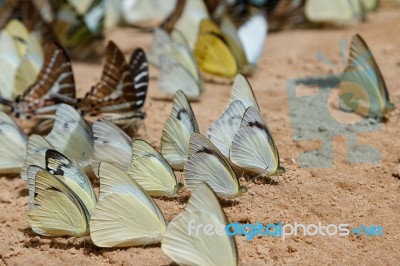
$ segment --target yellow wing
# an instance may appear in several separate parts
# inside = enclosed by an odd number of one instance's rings
[[[54,236],[61,236],[65,235],[76,236],[81,236],[89,233],[88,219],[89,215],[79,198],[72,190],[56,177],[52,175],[48,172],[43,170],[38,170],[34,176],[29,176],[30,183],[33,181],[35,185],[29,187],[29,192],[31,200],[28,213],[28,221],[33,231],[41,235]]]
[[[234,77],[239,71],[238,64],[234,55],[231,51],[226,41],[221,34],[217,26],[209,20],[202,20],[200,27],[200,33],[197,40],[194,51],[195,56],[198,62],[200,68],[204,71],[212,74],[229,78]]]

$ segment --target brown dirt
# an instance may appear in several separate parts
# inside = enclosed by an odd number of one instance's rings
[[[381,131],[362,134],[360,140],[379,149],[382,155],[381,164],[349,164],[346,160],[346,138],[336,137],[333,143],[333,169],[307,169],[298,167],[296,159],[302,152],[319,145],[317,141],[296,142],[292,140],[286,85],[286,79],[332,73],[331,69],[315,59],[316,52],[320,51],[336,64],[340,62],[338,42],[345,37],[348,41],[354,33],[359,33],[366,39],[378,62],[384,75],[394,103],[400,108],[400,46],[399,29],[400,21],[399,10],[384,9],[375,14],[370,14],[368,22],[341,29],[305,30],[290,30],[269,35],[263,55],[255,74],[249,79],[279,150],[282,162],[287,171],[277,185],[246,183],[250,191],[237,199],[237,204],[227,204],[224,208],[230,221],[269,223],[273,222],[315,224],[348,223],[352,226],[380,224],[384,229],[384,237],[370,237],[350,235],[346,237],[298,236],[284,240],[271,237],[257,237],[250,242],[241,237],[237,237],[240,265],[272,264],[369,264],[397,264],[400,260],[400,231],[398,227],[400,219],[400,171],[399,110],[392,115]],[[0,264],[17,265],[109,264],[140,265],[164,265],[172,262],[162,251],[159,245],[121,249],[104,249],[95,247],[89,238],[48,238],[35,235],[31,230],[27,221],[27,186],[20,178],[0,177]],[[205,92],[200,102],[192,104],[202,133],[224,109],[230,93],[230,84],[205,83]],[[163,124],[170,112],[172,102],[158,101],[151,98],[157,94],[157,70],[152,67],[149,97],[144,108],[148,115],[145,121],[146,129],[141,135],[158,147]],[[127,55],[137,46],[149,49],[152,34],[130,29],[116,29],[106,36],[113,39]],[[91,64],[77,62],[73,65],[78,86],[82,94],[99,79],[102,64],[98,62]],[[156,199],[168,222],[183,209],[185,204],[178,200],[168,201]]]

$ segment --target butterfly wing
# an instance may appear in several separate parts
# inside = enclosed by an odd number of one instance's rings
[[[341,96],[340,107],[345,110],[354,111],[354,106],[350,106],[343,100],[347,97],[346,94],[350,94],[350,96],[355,95],[358,105],[355,111],[360,114],[366,116],[381,116],[396,108],[390,101],[388,90],[382,74],[369,48],[361,36],[357,34],[352,39],[350,50],[349,64],[342,75],[340,87],[341,91]]]
[[[233,163],[242,168],[263,175],[267,174],[270,175],[275,174],[279,169],[279,156],[278,151],[270,133],[260,113],[254,107],[250,107],[246,110],[241,123],[240,128],[233,138],[230,154],[230,158]]]
[[[48,149],[45,154],[46,166],[46,170],[57,176],[61,180],[77,194],[84,204],[89,213],[92,213],[96,203],[96,196],[92,187],[89,179],[80,167],[74,162],[70,160],[62,154],[54,150]]]
[[[212,74],[229,78],[234,77],[239,71],[238,62],[237,64],[236,59],[229,48],[226,42],[219,31],[215,32],[215,25],[209,26],[213,23],[208,20],[203,20],[200,25],[200,33],[195,44],[194,53],[200,68],[204,71]]]
[[[175,262],[182,265],[237,265],[238,257],[236,244],[234,238],[227,235],[225,230],[220,234],[213,234],[207,235],[201,230],[193,232],[191,226],[195,221],[195,225],[206,225],[211,224],[215,228],[221,227],[225,229],[228,222],[216,196],[206,184],[200,184],[194,191],[184,212],[180,214],[169,223],[161,245],[162,250]]]
[[[230,103],[231,103],[236,100],[240,100],[244,104],[245,108],[252,106],[258,110],[260,110],[260,109],[251,86],[246,77],[241,74],[238,74],[235,78],[232,88],[230,99]]]
[[[147,94],[149,79],[149,74],[148,63],[146,55],[142,48],[136,48],[132,54],[130,59],[129,64],[134,80],[134,91],[124,91],[128,101],[133,103],[134,108],[138,113],[144,105]]]
[[[19,173],[24,161],[26,154],[26,146],[28,142],[28,137],[23,131],[6,113],[0,112],[0,173]]]
[[[161,221],[139,200],[127,194],[121,194],[111,193],[100,199],[94,211],[90,222],[91,238],[95,245],[102,247],[116,247],[141,246],[159,242],[162,238],[162,236],[165,231],[166,226],[165,222]]]
[[[31,115],[38,117],[41,115],[54,114],[56,108],[59,103],[75,104],[75,83],[70,61],[66,53],[60,45],[51,42],[46,48],[44,63],[38,76],[34,84],[27,89],[24,94],[18,97],[18,103],[14,107],[14,111],[17,117],[28,117]]]
[[[26,147],[26,153],[25,160],[21,168],[20,176],[22,180],[28,180],[28,170],[29,166],[34,165],[45,169],[46,165],[45,158],[45,153],[47,149],[55,149],[46,139],[39,135],[33,134],[29,136],[28,143]]]
[[[107,163],[101,163],[99,172],[100,180],[100,199],[92,215],[90,223],[91,237],[94,243],[99,246],[106,247],[118,247],[140,245],[144,245],[159,242],[166,228],[166,223],[158,207],[154,202],[131,177],[117,168]]]
[[[193,132],[190,138],[188,158],[184,168],[185,185],[192,190],[202,183],[207,183],[219,197],[226,198],[232,198],[238,196],[240,193],[239,182],[234,171],[227,160],[207,138],[200,134]]]
[[[41,235],[54,236],[61,236],[65,235],[76,236],[81,236],[89,233],[88,220],[88,213],[77,195],[72,190],[56,177],[46,171],[40,170],[36,172],[34,177],[29,176],[29,178],[34,178],[35,188],[34,195],[28,211],[28,221],[33,231]]]
[[[133,141],[132,148],[132,162],[127,173],[140,184],[147,193],[152,196],[173,195],[176,193],[179,187],[174,173],[167,161],[149,144],[143,140],[137,139]]]
[[[165,123],[163,130],[161,141],[161,153],[174,170],[182,170],[187,157],[189,139],[192,132],[199,132],[197,122],[192,109],[188,100],[184,93],[182,91],[178,91],[175,96],[172,111],[170,116]]]
[[[85,168],[90,166],[94,148],[94,143],[92,129],[76,110],[72,107],[62,103],[58,108],[56,113],[55,122],[53,128],[46,138],[46,140],[54,146],[57,151],[59,151],[69,158],[73,159],[80,165]]]
[[[179,63],[176,59],[171,56],[165,54],[160,56],[160,68],[159,87],[161,91],[165,93],[170,97],[174,95],[179,90],[183,91],[189,99],[197,99],[200,95],[201,91],[199,85],[194,78],[183,65]]]
[[[225,157],[225,158],[229,158],[229,152],[233,137],[239,129],[244,114],[246,109],[241,101],[236,100],[231,103],[226,111],[217,120],[212,123],[207,131],[206,136],[218,149]]]
[[[118,127],[112,123],[104,120],[97,120],[93,125],[94,144],[94,148],[93,161],[94,169],[97,169],[96,164],[97,166],[101,162],[106,162],[110,163],[124,171],[127,171],[131,162],[132,152],[132,139],[123,131]]]
[[[238,35],[242,44],[248,62],[254,66],[256,65],[263,51],[266,38],[268,31],[268,26],[267,21],[264,15],[259,11],[257,11],[252,13],[250,17],[239,27],[238,31]]]

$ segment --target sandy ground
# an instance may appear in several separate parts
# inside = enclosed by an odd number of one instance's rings
[[[234,202],[223,204],[230,222],[253,223],[260,221],[266,224],[274,222],[313,224],[336,224],[347,223],[354,227],[362,225],[381,225],[384,229],[384,236],[371,237],[350,235],[346,237],[296,236],[285,239],[259,236],[248,242],[244,237],[237,237],[240,265],[272,264],[364,264],[368,265],[383,264],[397,264],[400,260],[400,231],[398,227],[400,216],[400,170],[399,111],[395,112],[379,132],[365,133],[359,137],[360,142],[372,145],[381,152],[382,159],[380,164],[351,164],[346,161],[346,138],[338,136],[333,140],[333,167],[326,169],[312,169],[300,168],[297,163],[298,156],[306,150],[318,147],[318,141],[295,142],[292,138],[286,83],[286,79],[333,73],[335,71],[315,59],[316,52],[320,51],[336,64],[341,64],[338,43],[343,38],[349,40],[353,34],[360,33],[366,40],[373,52],[385,77],[393,101],[400,109],[400,40],[399,36],[400,10],[385,9],[369,16],[369,20],[365,23],[342,29],[310,30],[291,30],[268,35],[264,53],[255,74],[250,79],[264,116],[272,132],[281,157],[282,164],[287,170],[283,176],[276,178],[277,185],[245,183],[250,190]],[[121,249],[105,249],[95,247],[89,238],[50,238],[34,235],[27,221],[27,208],[28,194],[27,185],[17,177],[0,177],[0,264],[19,265],[105,264],[144,265],[165,265],[173,263],[161,250],[159,245]],[[205,92],[200,102],[193,103],[193,108],[203,134],[209,125],[224,109],[230,93],[230,84],[205,83]],[[157,101],[151,98],[157,95],[157,70],[152,67],[149,94],[145,107],[147,115],[142,137],[158,147],[162,128],[171,108],[171,102]],[[106,36],[113,39],[127,55],[137,46],[149,48],[152,34],[130,29],[116,29]],[[100,77],[102,62],[97,62],[90,64],[77,62],[73,65],[80,94],[86,92]],[[186,197],[182,196],[174,200],[156,200],[168,221],[184,209]]]

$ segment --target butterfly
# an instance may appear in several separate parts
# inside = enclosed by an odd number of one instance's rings
[[[199,30],[200,21],[204,19],[209,19],[209,15],[206,6],[202,0],[178,0],[175,7],[174,11],[170,15],[161,25],[162,28],[172,35],[174,31],[176,32],[180,32],[183,37],[185,35],[186,43],[190,50],[193,50],[195,46]]]
[[[226,14],[225,13],[226,18],[222,18],[222,23],[226,20],[231,19],[234,26],[229,32],[241,45],[244,51],[248,63],[241,72],[249,74],[253,71],[262,54],[268,31],[268,24],[265,15],[260,9],[250,5],[244,5],[239,8],[235,6],[228,8]]]
[[[32,134],[29,138],[28,142],[25,162],[21,170],[21,178],[25,180],[27,179],[26,173],[27,169],[30,165],[36,165],[44,168],[44,154],[47,149],[54,149],[60,152],[66,156],[76,161],[85,171],[90,172],[91,170],[92,159],[94,148],[93,134],[91,128],[87,123],[73,107],[62,103],[58,108],[55,117],[55,121],[52,129],[48,135],[44,138],[38,135]]]
[[[3,112],[0,112],[0,173],[19,173],[20,169],[24,163],[26,152],[26,146],[28,141],[28,137],[23,131],[8,115]]]
[[[75,83],[70,61],[66,53],[61,46],[55,43],[49,43],[46,50],[43,66],[34,84],[33,84],[21,95],[17,97],[15,101],[11,101],[0,97],[0,103],[10,106],[14,115],[18,118],[23,118],[27,119],[32,118],[54,118],[54,114],[59,104],[64,103],[74,105],[76,101],[75,96]]]
[[[260,110],[259,106],[251,86],[249,82],[245,76],[241,74],[237,74],[235,78],[233,83],[230,98],[229,100],[231,104],[233,101],[240,100],[247,109],[250,106],[252,106],[258,110]]]
[[[236,74],[240,73],[242,68],[247,65],[247,60],[245,56],[244,51],[239,42],[231,34],[223,32],[218,28],[218,26],[208,19],[203,19],[200,23],[200,31],[194,49],[194,53],[201,70],[211,74],[228,78],[232,78],[236,76]],[[227,20],[226,24],[229,24],[224,28],[234,28]]]
[[[126,172],[130,166],[131,162],[132,154],[132,138],[130,137],[122,130],[117,126],[110,122],[105,120],[97,120],[92,127],[93,129],[94,143],[93,166],[94,170],[98,169],[98,165],[102,162],[106,162],[111,164]]]
[[[306,2],[304,8],[304,14],[308,20],[314,23],[328,23],[332,24],[341,25],[349,24],[355,21],[360,20],[365,16],[362,4],[363,1],[355,1],[353,0],[349,1],[345,0],[331,1],[327,2],[319,0],[311,0]]]
[[[259,107],[251,86],[245,76],[238,74],[234,80],[229,101],[230,103],[228,107],[220,117],[212,123],[207,131],[206,136],[220,151],[228,160],[229,158],[229,153],[233,137],[240,127],[243,115],[248,107],[252,106],[259,111]]]
[[[85,118],[89,119],[90,117],[101,118],[111,121],[116,124],[126,127],[132,124],[138,119],[142,119],[146,116],[141,110],[144,104],[147,93],[148,83],[148,66],[146,57],[144,51],[140,48],[136,49],[132,54],[129,65],[125,60],[123,55],[119,48],[111,40],[107,47],[106,58],[101,79],[85,96],[84,98],[80,100],[79,107]]]
[[[234,136],[232,142],[230,150],[230,159],[233,164],[242,168],[243,169],[253,172],[261,176],[272,175],[283,171],[283,168],[279,164],[279,156],[278,151],[271,134],[263,119],[262,115],[254,107],[250,106],[246,110],[243,116],[239,129]]]
[[[155,28],[151,48],[148,54],[150,63],[160,68],[159,88],[167,98],[173,97],[177,90],[182,90],[191,99],[197,99],[202,92],[202,82],[198,66],[195,58],[192,52],[188,46],[186,38],[177,30],[174,30],[170,36],[163,28]]]
[[[150,0],[146,1],[128,0],[123,0],[120,7],[121,11],[122,18],[125,23],[129,25],[145,28],[152,28],[158,25],[174,10],[176,1]],[[114,6],[116,4],[113,0]]]
[[[228,221],[222,208],[219,203],[218,199],[210,187],[207,184],[203,183],[198,185],[192,194],[183,213],[181,213],[172,220],[168,225],[164,236],[161,242],[161,247],[164,253],[175,262],[181,265],[238,265],[238,255],[236,243],[234,237],[228,235],[225,231]],[[211,234],[206,234],[204,229],[196,227],[201,225],[207,225],[211,230]],[[217,233],[217,228],[224,230],[220,233]],[[216,231],[212,232],[213,228]]]
[[[160,149],[161,153],[174,170],[182,170],[187,157],[190,135],[194,132],[199,132],[198,125],[192,109],[186,96],[182,91],[178,91],[175,96],[173,103],[173,108],[169,117],[166,121],[163,128],[161,140],[161,147]]]
[[[244,114],[246,109],[242,102],[238,100],[234,100],[229,106],[227,110],[215,121],[211,124],[207,131],[206,135],[209,140],[213,143],[224,156],[225,158],[229,158],[229,151],[231,146],[232,140],[239,128]]]
[[[210,140],[209,140],[204,136],[198,133],[192,133],[190,139],[188,157],[185,165],[183,175],[184,173],[185,186],[192,190],[194,189],[202,183],[207,183],[218,196],[222,198],[233,198],[238,196],[247,190],[244,186],[240,186],[239,181],[234,171],[229,162]]]
[[[62,236],[66,235],[75,236],[81,236],[89,234],[89,219],[96,203],[96,197],[88,178],[82,171],[79,166],[60,153],[54,150],[46,150],[45,154],[46,162],[46,170],[38,166],[32,165],[27,169],[29,186],[28,221],[33,231],[41,235],[54,236]]]
[[[189,99],[193,100],[197,100],[202,93],[201,82],[199,74],[196,63],[194,58],[190,57],[192,61],[190,63],[196,71],[194,74],[189,72],[189,68],[187,68],[181,63],[172,55],[164,54],[160,56],[160,67],[161,69],[159,79],[159,89],[163,92],[169,97],[173,96],[179,90],[183,91]],[[197,75],[198,79],[195,79]]]
[[[166,228],[166,223],[160,210],[156,204],[147,194],[136,181],[127,174],[113,165],[106,163],[101,163],[99,167],[100,185],[100,189],[99,200],[91,217],[90,224],[90,233],[93,243],[100,247],[122,247],[142,245],[157,243],[161,240]]]
[[[35,82],[43,63],[43,52],[38,34],[35,31],[30,33],[23,23],[16,19],[11,19],[0,33],[0,40],[2,44],[0,48],[0,66],[3,74],[0,78],[0,82],[1,86],[0,95],[4,99],[12,101],[16,97],[21,94],[31,85]]]
[[[143,140],[139,139],[134,139],[132,146],[132,162],[127,172],[129,176],[139,183],[146,192],[151,196],[161,196],[165,195],[170,196],[176,194],[183,185],[177,182],[177,179],[171,167],[161,154],[153,148],[150,144]]]
[[[341,76],[340,81],[340,92],[339,105],[341,109],[350,112],[354,112],[363,116],[364,117],[376,117],[381,118],[396,108],[394,104],[390,102],[389,93],[385,81],[377,63],[374,58],[371,51],[362,37],[358,34],[353,36],[351,43],[349,60],[348,65]]]

